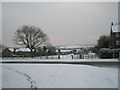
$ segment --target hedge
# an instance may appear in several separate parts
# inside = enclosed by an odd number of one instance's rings
[[[102,58],[118,58],[119,56],[119,52],[120,50],[119,49],[115,49],[105,48],[101,48],[99,52],[99,57]]]

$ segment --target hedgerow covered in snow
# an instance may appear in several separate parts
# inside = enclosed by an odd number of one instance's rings
[[[99,54],[101,59],[102,58],[118,58],[119,56],[119,49],[115,49],[105,48],[101,48]]]

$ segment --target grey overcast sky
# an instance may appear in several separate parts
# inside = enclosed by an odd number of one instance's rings
[[[18,28],[23,25],[33,25],[39,27],[49,36],[50,40],[50,42],[54,45],[63,45],[82,44],[95,44],[100,35],[109,35],[110,31],[110,23],[112,22],[116,23],[118,19],[118,3],[116,2],[3,2],[2,5],[2,41],[4,45],[9,46],[15,46],[12,40],[14,36],[14,34],[17,29]]]

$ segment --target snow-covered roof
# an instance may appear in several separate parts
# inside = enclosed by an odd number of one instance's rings
[[[20,48],[15,51],[17,52],[19,51],[24,52],[30,52],[30,49],[28,48]]]
[[[25,52],[30,52],[30,49],[29,48],[25,48],[21,47],[23,48],[16,48],[16,52],[20,52],[18,51]],[[14,48],[9,48],[9,49],[12,53],[14,50]]]
[[[60,52],[71,52],[73,50],[60,50]],[[59,52],[57,49],[56,52]]]
[[[113,25],[112,28],[112,32],[120,32],[120,25]]]
[[[73,50],[59,50],[62,52],[71,52]]]

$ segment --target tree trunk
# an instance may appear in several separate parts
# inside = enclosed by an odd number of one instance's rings
[[[31,50],[31,58],[33,58],[33,49],[29,49]]]

